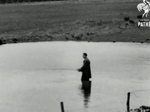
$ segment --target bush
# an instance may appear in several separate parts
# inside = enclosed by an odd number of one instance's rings
[[[17,43],[18,40],[15,38],[11,40],[15,43]]]
[[[4,44],[3,43],[2,39],[1,41],[0,39],[0,45]]]
[[[124,17],[124,21],[129,21],[131,19],[128,17]]]
[[[81,40],[83,36],[83,34],[78,34],[80,35],[75,36],[76,41],[77,40]]]
[[[138,19],[142,19],[142,15],[138,15],[137,17]]]
[[[130,23],[134,24],[135,22],[133,20],[129,20]]]

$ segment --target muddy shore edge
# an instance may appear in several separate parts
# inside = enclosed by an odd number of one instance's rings
[[[79,3],[75,4],[71,3],[61,4],[53,4],[53,5],[45,3],[45,4],[40,3],[25,5],[27,4],[19,4],[15,5],[7,4],[1,7],[0,26],[0,44],[15,43],[32,42],[55,41],[77,41],[100,42],[131,42],[150,43],[150,31],[149,33],[150,28],[138,28],[137,24],[139,20],[140,13],[137,11],[136,6],[138,2],[122,3],[115,2],[113,3],[99,3],[101,2],[95,4],[91,3],[85,4]]]

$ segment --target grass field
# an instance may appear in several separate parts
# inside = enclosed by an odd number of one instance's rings
[[[84,4],[80,3],[56,4],[45,3],[41,4],[42,3],[30,4],[12,4],[0,5],[0,39],[6,43],[19,42],[24,42],[47,41],[65,40],[86,41],[114,41],[129,42],[133,41],[138,42],[144,42],[150,35],[149,28],[137,28],[137,21],[138,23],[137,15],[143,14],[138,11],[136,7],[139,2],[131,2],[123,3],[119,2],[109,3],[104,3],[98,2],[100,3],[90,3]],[[125,17],[129,17],[134,22],[125,22],[124,19]]]

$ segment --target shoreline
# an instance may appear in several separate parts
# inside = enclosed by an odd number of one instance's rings
[[[60,5],[62,4],[55,5],[51,5],[47,4],[41,5],[37,4],[31,5],[22,4],[9,7],[9,5],[4,5],[6,6],[1,7],[0,28],[0,44],[31,42],[54,41],[72,41],[103,42],[129,42],[146,43],[150,43],[150,35],[149,28],[138,28],[137,26],[139,13],[136,9],[137,2],[133,3],[115,3],[115,2],[110,5],[110,3],[103,3],[95,4],[91,3],[85,5],[80,3],[76,4],[70,4]]]
[[[123,42],[142,43],[150,43],[150,38],[147,36],[150,35],[150,32],[148,32],[149,28],[145,30],[146,29],[141,28],[137,28],[135,24],[128,23],[128,25],[126,25],[126,22],[120,21],[103,21],[91,20],[89,21],[81,21],[66,23],[68,24],[55,25],[52,27],[44,29],[33,29],[26,31],[22,31],[14,32],[0,35],[0,44],[17,43],[37,42],[54,41],[74,41],[78,42],[82,41],[93,42],[114,42],[112,43],[119,42]]]
[[[7,43],[3,42],[5,43],[0,43],[0,46],[10,44],[17,44],[28,43],[32,43],[45,42],[88,42],[91,43],[89,42],[96,43],[135,43],[139,44],[137,43],[141,44],[139,43],[144,44],[149,44],[150,42],[146,42],[134,41],[85,41],[87,40],[82,41],[70,40],[52,40],[50,41],[45,40],[41,41],[26,41],[12,42],[5,42]]]

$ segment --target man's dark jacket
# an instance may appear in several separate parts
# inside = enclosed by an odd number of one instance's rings
[[[81,80],[83,81],[84,80],[89,80],[91,78],[91,74],[90,61],[89,59],[85,59],[83,62],[83,66],[78,70],[82,72],[82,76]]]

